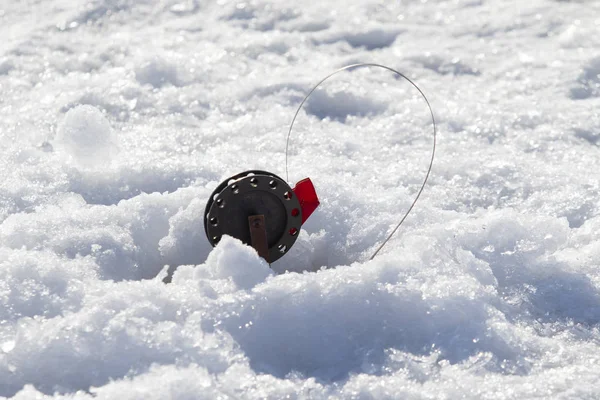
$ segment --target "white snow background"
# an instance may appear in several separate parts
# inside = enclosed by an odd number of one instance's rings
[[[357,1],[119,0],[1,0],[0,5],[0,297],[0,396],[18,399],[457,399],[600,398],[600,147],[600,2],[592,0],[447,0]],[[323,204],[303,228],[295,248],[270,268],[250,248],[226,238],[213,251],[205,237],[202,218],[208,196],[222,179],[248,169],[264,169],[285,177],[284,151],[287,129],[296,107],[313,84],[335,69],[356,62],[378,62],[400,70],[416,81],[431,100],[439,125],[438,151],[429,183],[414,212],[377,258],[367,261],[410,204],[424,176],[431,150],[431,125],[425,104],[412,87],[384,70],[361,69],[339,75],[314,94],[296,122],[290,149],[290,183],[311,176]],[[171,284],[164,284],[167,266],[175,270]]]

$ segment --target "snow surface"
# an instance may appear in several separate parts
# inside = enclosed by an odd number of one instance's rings
[[[7,0],[0,2],[0,167],[4,178],[0,183],[0,396],[18,399],[325,399],[455,399],[600,398],[600,190],[597,176],[600,164],[600,1],[541,0],[263,1],[138,0]],[[293,250],[270,268],[249,248],[227,237],[213,251],[204,236],[202,218],[207,198],[222,179],[247,169],[264,169],[284,176],[285,137],[293,112],[310,86],[335,69],[356,62],[378,62],[400,70],[416,81],[430,98],[439,123],[439,149],[428,188],[405,225],[376,259],[367,261],[412,200],[426,170],[431,143],[431,127],[426,107],[414,89],[385,71],[362,69],[342,74],[315,93],[296,122],[290,150],[290,183],[308,176],[314,181],[323,204],[305,225]],[[172,272],[172,284],[161,282]]]

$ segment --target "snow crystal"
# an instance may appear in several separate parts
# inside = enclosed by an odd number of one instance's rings
[[[8,353],[14,349],[15,345],[15,341],[14,340],[10,340],[5,342],[0,346],[0,348],[3,352]]]

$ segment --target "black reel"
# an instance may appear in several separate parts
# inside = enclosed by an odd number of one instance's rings
[[[290,249],[297,239],[303,221],[301,204],[293,189],[283,180],[276,175],[265,171],[251,170],[230,177],[220,184],[211,195],[205,209],[204,222],[205,231],[211,245],[215,246],[221,239],[223,235],[229,235],[256,249],[260,256],[270,263],[279,259]]]

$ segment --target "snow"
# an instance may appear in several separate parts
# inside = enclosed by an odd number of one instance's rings
[[[89,105],[82,105],[70,109],[66,114],[62,123],[58,128],[55,140],[58,148],[63,148],[65,153],[74,158],[77,162],[85,164],[102,164],[103,166],[110,165],[111,154],[119,150],[112,137],[111,127],[108,121],[101,111],[94,107]]]
[[[30,0],[0,3],[0,169],[4,178],[0,183],[0,397],[19,399],[264,399],[440,399],[596,398],[600,392],[600,190],[598,181],[600,130],[600,3],[594,1],[406,0],[395,2],[284,1],[110,0]],[[293,112],[312,85],[338,68],[358,62],[376,62],[394,67],[415,81],[430,98],[438,124],[438,151],[429,183],[405,225],[374,260],[368,259],[410,205],[424,177],[431,151],[431,122],[427,108],[415,89],[383,69],[359,69],[337,75],[308,101],[296,121],[290,144],[289,183],[311,177],[322,204],[305,224],[293,249],[270,267],[249,248],[227,237],[213,250],[206,240],[202,221],[206,200],[221,180],[248,169],[268,170],[285,178],[285,140]]]

